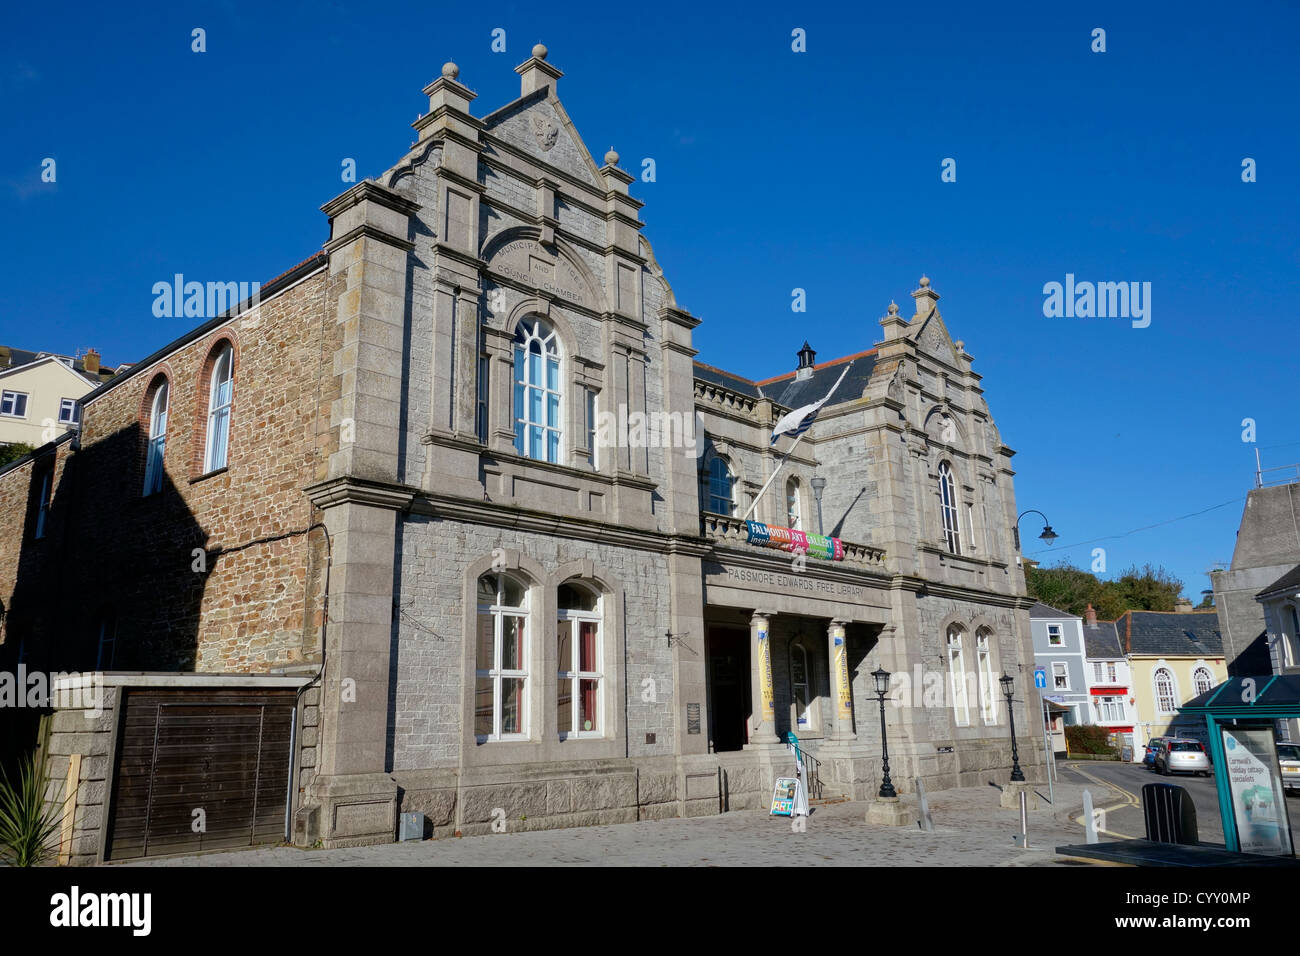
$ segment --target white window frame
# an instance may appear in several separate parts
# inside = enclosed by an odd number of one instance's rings
[[[986,630],[982,630],[976,634],[977,646],[977,665],[979,676],[979,690],[981,701],[981,716],[985,725],[993,725],[997,723],[998,694],[996,692],[997,685],[993,660],[991,634]]]
[[[532,316],[521,319],[515,330],[512,396],[516,452],[523,457],[555,464],[565,463],[564,431],[565,411],[562,356],[555,326],[541,317]],[[539,419],[534,421],[531,411],[531,398],[534,392],[540,394]],[[540,430],[540,454],[534,454],[531,444],[532,429]]]
[[[1112,661],[1107,662],[1107,683],[1112,684],[1118,684],[1118,671],[1116,662]]]
[[[1063,690],[1067,691],[1071,690],[1068,668],[1068,662],[1051,661],[1052,675],[1052,686],[1054,690]],[[1063,679],[1064,683],[1057,683],[1058,678]]]
[[[165,454],[167,423],[169,406],[169,384],[165,379],[156,389],[150,408],[149,436],[147,446],[147,456],[146,473],[143,494],[146,497],[161,491],[165,469]]]
[[[0,416],[23,419],[27,419],[27,411],[29,407],[29,393],[12,390],[3,390],[0,394]],[[21,413],[12,410],[18,403],[21,398],[22,409]]]
[[[946,461],[940,463],[938,470],[942,525],[945,541],[949,551],[954,554],[961,555],[959,503],[951,466]]]
[[[802,507],[800,481],[795,477],[790,477],[786,483],[786,518],[788,527],[792,529],[803,530],[802,521]]]
[[[1178,693],[1176,676],[1171,668],[1163,664],[1153,669],[1152,675],[1153,695],[1156,713],[1163,715],[1176,713],[1178,704]],[[1168,697],[1169,706],[1165,708],[1161,690],[1161,673],[1167,675],[1169,692]]]
[[[1093,679],[1095,684],[1103,684],[1103,664],[1099,661],[1092,662],[1093,670]]]
[[[568,586],[588,591],[596,596],[595,611],[556,608],[558,622],[572,621],[570,641],[570,659],[568,668],[560,667],[557,674],[557,695],[559,681],[570,681],[571,717],[575,726],[581,717],[581,680],[594,680],[597,684],[596,704],[597,724],[594,730],[571,727],[557,729],[561,739],[602,738],[608,736],[605,729],[607,709],[605,705],[606,683],[604,676],[604,624],[603,620],[604,596],[601,591],[584,581],[566,581]],[[583,622],[596,624],[595,643],[596,670],[592,671],[581,671],[580,626]]]
[[[967,533],[969,549],[969,554],[978,554],[975,535],[974,507],[972,503],[967,502]]]
[[[590,454],[591,467],[596,471],[599,467],[598,444],[598,435],[599,393],[596,389],[585,388],[586,404],[585,410],[586,418],[586,431]]]
[[[970,726],[970,714],[964,665],[964,649],[963,644],[964,630],[957,625],[949,627],[947,645],[950,682],[956,726],[962,727]]]
[[[219,350],[213,362],[209,392],[204,464],[204,474],[212,473],[228,466],[231,435],[231,423],[233,399],[233,347],[227,342]]]
[[[1193,669],[1192,676],[1194,691],[1193,697],[1199,696],[1211,689],[1215,686],[1213,673],[1206,665],[1198,665]],[[1204,688],[1202,686],[1201,675],[1205,675]]]
[[[736,479],[729,462],[724,456],[716,455],[709,459],[704,470],[704,491],[706,498],[706,511],[733,517],[736,511]],[[720,465],[726,480],[729,492],[729,497],[714,493],[715,465]],[[714,506],[716,502],[726,502],[726,510],[717,510]]]
[[[73,398],[61,398],[59,411],[58,424],[69,425],[78,425],[80,422],[80,412],[78,399]]]
[[[1061,624],[1050,624],[1046,624],[1047,630],[1048,645],[1054,647],[1064,646],[1063,627]]]
[[[529,740],[529,723],[532,682],[530,674],[533,642],[531,609],[533,590],[524,580],[502,573],[496,573],[496,600],[491,604],[478,604],[475,625],[476,678],[491,678],[493,683],[493,719],[492,732],[485,736],[475,732],[479,742],[520,741]],[[520,731],[516,733],[501,733],[501,725],[503,712],[502,679],[523,679],[523,689],[520,701]],[[504,621],[506,617],[523,619],[522,669],[501,668],[503,644]],[[493,658],[488,668],[481,667],[482,662],[477,659],[479,618],[486,614],[493,619]],[[525,596],[519,607],[509,607],[501,604],[504,581],[508,578],[522,589]],[[475,689],[475,706],[477,706],[477,693]],[[476,596],[478,584],[476,580],[475,585]],[[490,572],[482,577],[494,575]]]

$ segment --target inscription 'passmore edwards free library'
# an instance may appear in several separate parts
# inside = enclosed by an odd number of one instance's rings
[[[865,590],[861,586],[840,582],[825,581],[810,577],[744,568],[723,567],[728,583],[753,584],[783,588],[790,588],[829,595],[836,594],[854,598],[861,600],[865,598]]]

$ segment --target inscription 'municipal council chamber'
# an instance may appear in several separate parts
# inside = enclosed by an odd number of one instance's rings
[[[568,263],[548,252],[539,241],[519,238],[502,246],[493,257],[487,268],[504,277],[578,304],[589,305],[586,284],[579,272]]]

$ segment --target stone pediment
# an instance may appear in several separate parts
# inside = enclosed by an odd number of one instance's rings
[[[920,350],[955,368],[961,367],[953,341],[936,307],[909,337]]]
[[[556,168],[572,177],[603,191],[604,186],[598,172],[598,167],[557,98],[539,93],[524,98],[487,118],[486,131],[529,155],[539,164]]]
[[[559,243],[544,245],[535,237],[508,230],[506,235],[494,236],[483,253],[489,272],[534,292],[596,311],[602,310],[603,306],[594,281],[580,261]]]

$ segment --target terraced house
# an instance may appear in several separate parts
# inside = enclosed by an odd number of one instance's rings
[[[893,673],[885,709],[894,782],[900,790],[1006,781],[1011,764],[1010,727],[998,677],[1014,678],[1018,728],[1037,712],[1026,596],[1012,533],[1016,517],[1011,450],[1001,441],[964,343],[951,339],[929,279],[919,280],[910,317],[891,302],[859,353],[822,363],[805,344],[794,371],[757,381],[698,362],[691,338],[700,321],[679,303],[646,238],[617,153],[593,160],[556,95],[560,75],[540,44],[520,67],[521,97],[479,117],[453,63],[430,86],[415,145],[390,169],[324,204],[330,235],[322,251],[262,287],[258,303],[213,319],[84,397],[81,433],[45,447],[0,475],[0,523],[17,548],[0,559],[7,667],[20,644],[31,668],[103,672],[102,712],[65,706],[54,714],[44,746],[53,778],[79,802],[69,859],[119,858],[280,839],[334,846],[394,840],[400,813],[423,813],[427,835],[603,823],[763,806],[791,760],[784,741],[793,731],[810,753],[822,792],[870,798],[880,786],[880,711],[872,671]],[[840,387],[761,497],[792,438],[770,441],[774,421],[823,395]],[[1036,747],[1020,751],[1032,780]]]

